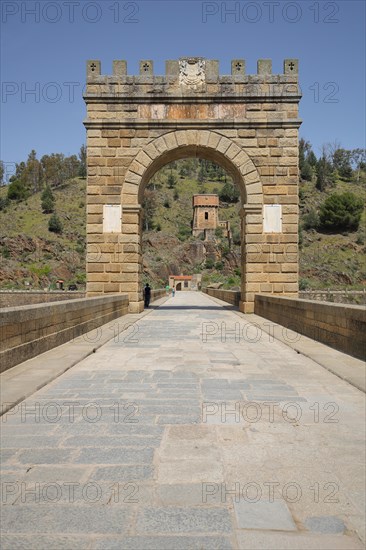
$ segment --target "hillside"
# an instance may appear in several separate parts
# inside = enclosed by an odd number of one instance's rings
[[[317,190],[313,182],[301,182],[300,187],[300,222],[303,228],[300,237],[300,289],[322,289],[327,288],[360,290],[366,286],[366,214],[363,210],[359,230],[354,232],[332,233],[321,232],[313,228],[305,229],[308,213],[318,212],[320,206],[328,196],[334,193],[343,193],[347,191],[351,191],[365,202],[365,173],[359,183],[354,182],[348,182],[338,179],[333,186],[321,192]]]
[[[66,182],[52,191],[55,197],[55,209],[62,222],[63,230],[61,234],[52,233],[48,229],[48,224],[51,214],[43,214],[41,208],[41,193],[36,193],[23,202],[12,201],[0,214],[0,288],[24,288],[26,281],[32,282],[32,288],[44,288],[50,285],[54,287],[57,279],[62,278],[68,283],[76,282],[80,285],[85,285],[85,242],[86,228],[85,203],[86,183],[85,179],[76,178]],[[0,198],[5,197],[7,190],[5,186],[0,189]]]
[[[234,243],[230,250],[227,241],[218,234],[214,242],[206,243],[191,236],[192,206],[192,194],[197,193],[220,193],[225,185],[225,175],[189,159],[164,167],[153,179],[146,191],[143,242],[144,279],[150,282],[155,287],[165,285],[169,273],[202,273],[204,283],[223,282],[226,289],[240,286],[239,203],[220,202],[220,220],[230,220]],[[0,213],[0,288],[24,288],[26,280],[31,282],[33,288],[54,287],[57,278],[63,278],[67,284],[76,283],[81,289],[85,283],[85,203],[86,181],[81,178],[72,178],[53,190],[55,198],[55,209],[64,229],[61,234],[53,233],[48,230],[48,222],[51,214],[42,214],[40,192],[34,194],[24,201],[11,201]],[[301,230],[300,276],[301,288],[361,289],[366,285],[365,251],[365,212],[363,214],[359,231],[340,234],[320,232],[312,227]],[[321,192],[317,190],[313,182],[302,182],[300,186],[301,225],[307,227],[309,214],[317,211],[327,195],[351,189],[355,195],[365,197],[365,173],[359,183],[342,181],[339,177],[332,186]],[[7,187],[0,187],[0,199],[6,197]]]

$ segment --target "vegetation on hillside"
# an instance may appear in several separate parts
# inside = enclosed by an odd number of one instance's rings
[[[309,142],[301,139],[299,143],[299,160],[300,182],[299,188],[300,210],[300,228],[299,232],[300,254],[300,289],[346,288],[361,289],[366,285],[366,254],[365,230],[366,218],[364,209],[366,184],[366,161],[365,150],[357,149],[351,151],[343,149],[338,142],[323,146],[319,160],[315,155]]]
[[[144,277],[156,287],[165,284],[169,273],[201,274],[204,284],[219,282],[226,288],[235,288],[240,286],[240,241],[239,194],[231,179],[221,167],[205,160],[197,159],[185,159],[167,165],[154,175],[145,191],[143,207],[143,241]],[[24,288],[25,282],[30,281],[35,289],[52,286],[58,278],[64,279],[66,284],[75,283],[82,287],[85,281],[85,229],[86,153],[84,145],[78,155],[66,156],[59,154],[45,155],[39,161],[34,150],[30,153],[27,160],[17,165],[15,173],[5,185],[4,178],[4,165],[0,162],[0,253],[0,288]],[[365,150],[346,151],[337,143],[325,145],[318,159],[309,142],[301,138],[299,160],[300,182],[299,190],[300,208],[300,288],[362,288],[366,283],[365,260],[365,214],[364,210],[366,179]],[[220,198],[219,220],[230,220],[233,237],[231,248],[219,228],[212,243],[205,243],[192,236],[192,195],[196,193],[217,193]]]

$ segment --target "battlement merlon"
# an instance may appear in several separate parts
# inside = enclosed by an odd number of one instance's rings
[[[219,61],[206,59],[201,57],[185,57],[177,60],[167,60],[165,75],[154,75],[153,60],[143,60],[139,62],[139,75],[127,75],[127,62],[123,60],[113,60],[113,75],[103,75],[101,71],[101,62],[97,60],[87,60],[87,91],[84,97],[87,102],[97,97],[115,97],[142,96],[147,94],[152,98],[193,96],[197,99],[220,95],[224,97],[246,96],[259,97],[284,97],[298,103],[301,97],[301,92],[298,82],[298,59],[284,59],[283,74],[272,74],[272,61],[268,59],[260,59],[257,63],[257,74],[246,75],[246,64],[244,59],[234,59],[231,63],[231,75],[219,75]]]

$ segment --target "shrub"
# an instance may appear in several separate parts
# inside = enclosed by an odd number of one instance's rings
[[[318,214],[315,209],[311,208],[308,213],[303,216],[303,228],[306,230],[313,229],[317,229],[319,226],[319,218]]]
[[[302,227],[299,223],[298,230],[298,244],[300,249],[302,248],[303,242],[303,236]]]
[[[54,211],[55,207],[55,204],[51,197],[47,197],[44,199],[42,199],[41,205],[43,213],[46,214],[50,214]]]
[[[5,210],[6,208],[9,204],[9,199],[6,197],[1,197],[0,200],[0,211]]]
[[[219,192],[219,197],[221,201],[229,202],[230,203],[234,203],[238,202],[240,195],[238,190],[236,186],[229,183],[226,183]]]
[[[215,235],[216,237],[221,238],[223,237],[223,229],[220,227],[216,227],[215,231]]]
[[[348,231],[357,230],[360,220],[363,208],[363,200],[350,192],[346,192],[342,194],[334,193],[327,198],[321,206],[320,211],[320,221],[321,225],[325,230],[338,231]]]
[[[241,236],[240,229],[234,229],[232,232],[232,240],[235,245],[240,245],[241,243]]]
[[[5,245],[4,245],[1,252],[3,258],[7,259],[11,256],[9,248]]]
[[[214,266],[214,260],[210,259],[212,258],[207,258],[205,262],[205,268],[208,269],[212,269]]]
[[[300,278],[299,283],[299,290],[302,291],[309,289],[311,285],[309,280],[304,278]]]
[[[41,196],[41,206],[44,213],[50,213],[54,212],[54,197],[52,193],[51,188],[47,185]]]
[[[7,197],[9,200],[13,200],[20,201],[25,200],[29,195],[28,191],[26,187],[22,182],[18,180],[14,180],[13,182],[9,184],[7,193]]]
[[[191,228],[188,226],[184,225],[180,225],[178,231],[178,238],[182,241],[184,241],[188,239],[191,235]]]
[[[167,183],[169,189],[173,189],[175,186],[177,181],[175,175],[174,177],[173,173],[168,174]]]
[[[58,234],[62,233],[62,224],[60,220],[56,214],[55,213],[49,218],[48,228],[50,232],[58,233]]]
[[[223,262],[219,261],[215,263],[215,269],[220,270],[222,270],[224,266]]]
[[[165,208],[170,208],[170,203],[168,199],[165,199],[163,205]]]
[[[159,223],[157,223],[156,228],[157,231],[161,231],[161,224]]]
[[[360,227],[357,234],[356,243],[360,245],[365,245],[366,243],[366,229],[365,225],[364,225]]]

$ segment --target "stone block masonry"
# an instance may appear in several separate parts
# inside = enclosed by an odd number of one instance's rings
[[[142,311],[141,205],[145,188],[154,174],[164,165],[182,158],[197,157],[210,160],[222,166],[231,176],[241,195],[241,218],[242,272],[240,310],[246,312],[254,312],[254,293],[263,292],[279,295],[298,296],[298,129],[301,123],[297,113],[301,94],[298,81],[298,61],[286,58],[282,74],[272,74],[270,60],[258,60],[258,75],[246,75],[244,60],[233,60],[231,75],[219,75],[219,62],[198,57],[167,61],[165,76],[155,76],[151,59],[140,62],[140,75],[128,75],[126,61],[114,61],[112,75],[102,75],[100,61],[87,61],[87,85],[84,97],[87,107],[87,117],[84,122],[87,132],[88,178],[87,193],[87,238],[88,242],[87,295],[92,296],[111,293],[128,293],[131,313]]]
[[[0,308],[20,306],[23,305],[28,305],[40,303],[69,300],[74,299],[80,299],[85,297],[85,292],[79,291],[8,291],[0,291]]]
[[[0,373],[18,364],[75,338],[127,313],[128,309],[128,295],[119,295],[117,296],[102,296],[94,298],[70,300],[68,301],[0,309]]]
[[[240,300],[240,291],[234,291],[221,289],[207,288],[202,288],[202,292],[208,295],[228,303],[235,306],[239,306]]]
[[[323,343],[359,359],[366,360],[366,309],[362,306],[344,305],[322,302],[264,295],[255,295],[255,313],[292,330],[298,333]]]

